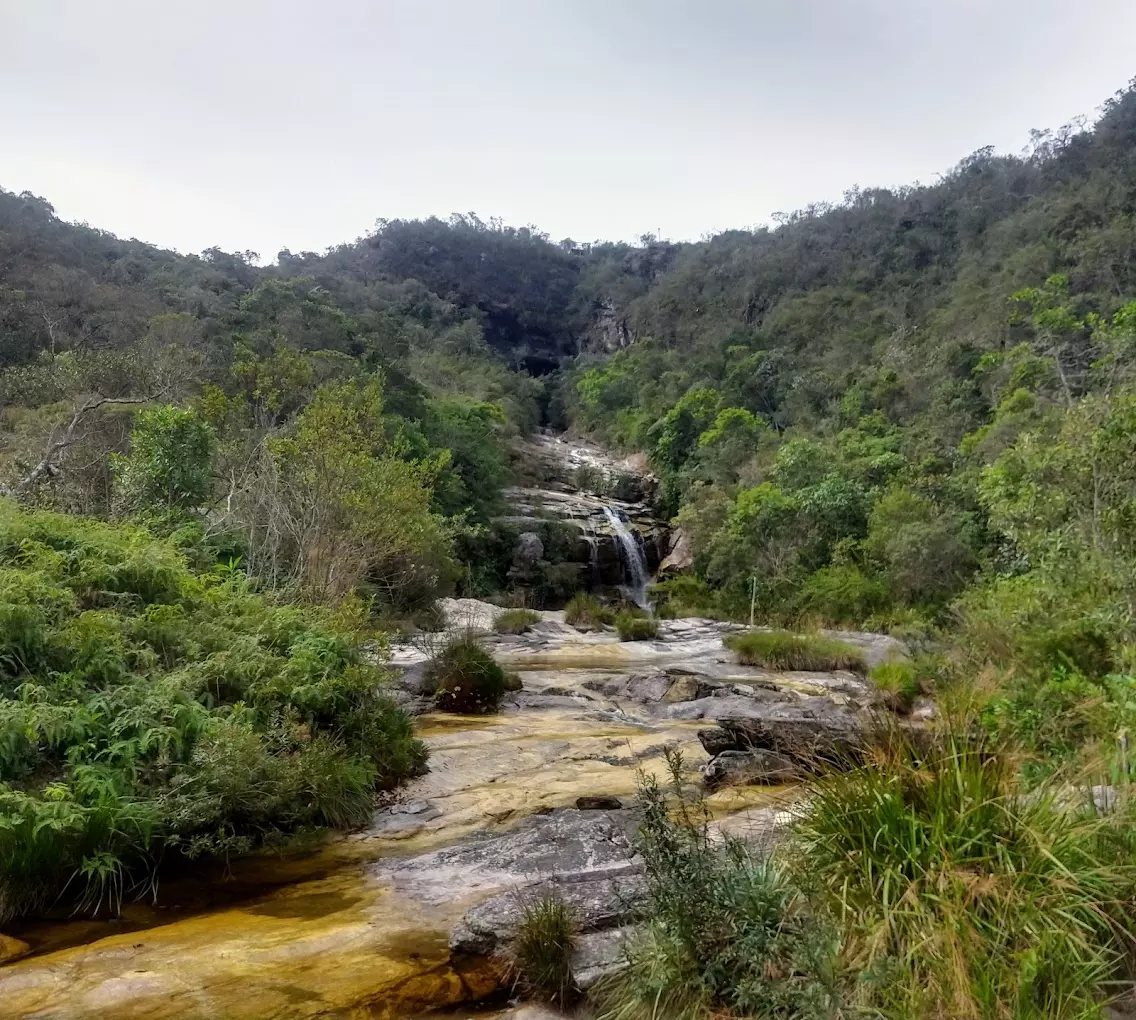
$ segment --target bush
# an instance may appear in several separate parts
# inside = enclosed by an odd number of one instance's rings
[[[426,748],[412,735],[410,718],[380,692],[389,675],[363,661],[347,618],[274,603],[255,593],[244,576],[230,568],[194,572],[178,549],[138,528],[107,525],[55,514],[23,512],[0,502],[0,921],[62,899],[81,910],[116,909],[126,890],[152,885],[159,860],[245,853],[305,828],[354,826],[369,818],[375,792],[421,770]]]
[[[424,678],[436,691],[436,705],[443,710],[463,714],[487,714],[497,711],[508,682],[504,671],[473,635],[463,635],[450,640],[427,665]]]
[[[852,645],[817,634],[797,634],[786,631],[751,631],[742,634],[727,636],[725,643],[735,654],[739,663],[768,669],[814,671],[848,670],[866,674],[867,668],[863,654]]]
[[[629,641],[650,640],[656,638],[659,632],[659,623],[656,619],[626,610],[619,613],[615,619],[615,626],[621,641]]]
[[[565,622],[569,625],[582,630],[597,630],[613,622],[614,616],[611,610],[603,605],[595,596],[585,593],[577,593],[568,602],[565,607]]]
[[[525,905],[522,917],[510,947],[511,965],[517,981],[528,995],[563,1006],[575,993],[571,965],[571,955],[574,948],[578,927],[574,911],[559,894],[549,893]]]
[[[856,566],[836,565],[820,569],[807,578],[800,589],[799,604],[804,612],[818,615],[830,624],[860,624],[886,605],[888,598],[887,586],[883,581],[866,576]]]
[[[699,617],[723,620],[729,617],[720,609],[718,593],[710,589],[705,583],[690,575],[679,575],[652,585],[648,592],[656,607],[656,614],[662,618]]]
[[[885,704],[894,711],[905,713],[909,711],[914,701],[920,694],[920,685],[914,666],[907,662],[885,662],[874,667],[869,674],[870,681],[883,696]]]
[[[518,608],[504,611],[497,616],[494,621],[494,629],[497,633],[518,635],[527,633],[533,626],[541,621],[540,613],[527,609]]]
[[[843,964],[857,1004],[868,1014],[930,1020],[945,1017],[1065,1018],[1097,1016],[1101,986],[1120,957],[1121,926],[1133,888],[1129,826],[1124,820],[1075,809],[1068,787],[1053,785],[1023,795],[1016,763],[981,740],[972,721],[945,727],[929,747],[897,738],[864,767],[819,781],[811,790],[805,817],[797,824],[796,864],[816,907],[840,925],[844,942]]]
[[[989,732],[1012,741],[1031,755],[1029,774],[1050,772],[1077,757],[1083,748],[1122,743],[1136,722],[1136,705],[1133,677],[1110,676],[1094,682],[1073,670],[1058,667],[1042,682],[1028,676],[1013,677],[987,704],[982,718]]]
[[[712,840],[704,813],[682,799],[683,763],[677,752],[667,752],[676,811],[650,775],[641,780],[640,801],[644,817],[636,839],[646,867],[647,897],[643,932],[628,947],[629,968],[596,991],[605,1020],[705,1020],[719,1016],[807,1020],[835,1015],[834,939],[812,916],[802,897],[777,865],[759,857],[739,839]]]

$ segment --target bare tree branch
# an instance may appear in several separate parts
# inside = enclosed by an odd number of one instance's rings
[[[61,471],[58,461],[62,452],[84,439],[86,434],[80,430],[91,414],[105,406],[135,405],[148,403],[157,398],[155,394],[141,397],[98,397],[87,400],[75,410],[69,422],[61,432],[55,431],[42,458],[31,471],[17,482],[15,486],[0,489],[0,493],[9,496],[19,496],[46,478],[57,477]]]

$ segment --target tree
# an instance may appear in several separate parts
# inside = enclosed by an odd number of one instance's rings
[[[194,511],[205,505],[212,493],[213,479],[214,434],[212,429],[194,410],[167,405],[139,410],[131,433],[130,454],[113,458],[120,505],[135,512],[163,514],[175,511]]]

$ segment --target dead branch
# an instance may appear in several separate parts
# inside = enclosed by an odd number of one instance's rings
[[[70,420],[61,432],[55,431],[42,458],[33,469],[13,486],[0,489],[0,493],[9,496],[19,496],[44,479],[57,477],[61,472],[58,461],[63,451],[83,440],[86,434],[80,430],[91,414],[105,406],[146,404],[157,398],[153,395],[141,397],[97,397],[86,401],[75,410]]]

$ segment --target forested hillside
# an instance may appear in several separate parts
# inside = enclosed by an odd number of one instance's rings
[[[366,726],[359,716],[371,697],[354,645],[361,631],[426,623],[441,594],[507,597],[510,546],[496,530],[517,439],[542,424],[585,434],[623,452],[644,451],[661,482],[659,511],[689,539],[692,568],[655,586],[657,612],[890,631],[919,651],[919,689],[979,676],[992,681],[982,720],[1051,770],[1132,723],[1136,579],[1136,87],[1108,101],[1098,123],[1036,134],[1021,157],[978,151],[926,187],[850,190],[842,203],[787,214],[775,229],[727,232],[701,242],[581,243],[474,217],[380,222],[371,234],[323,253],[280,252],[274,261],[214,249],[189,257],[59,219],[45,199],[0,191],[0,472],[5,528],[0,656],[5,796],[36,833],[45,778],[68,774],[80,835],[64,860],[87,859],[92,780],[104,768],[134,777],[99,802],[147,808],[121,823],[218,852],[267,839],[266,832],[324,823],[299,809],[317,782],[296,763],[319,750],[346,820],[362,815],[369,792],[414,770],[422,757],[396,713]],[[235,815],[200,819],[156,764],[241,740],[260,777],[228,791]],[[221,637],[211,628],[230,607],[246,623],[278,632],[270,653],[296,662],[286,691],[270,679],[276,659],[255,676],[230,671],[244,622]],[[111,675],[138,725],[109,734],[94,707],[77,730],[52,729],[54,716],[97,704]],[[226,664],[209,677],[194,671],[199,628]],[[146,766],[83,758],[99,741]],[[277,793],[267,816],[246,817],[269,784]],[[154,682],[164,691],[160,706],[141,702]],[[153,578],[138,557],[166,566]]]

